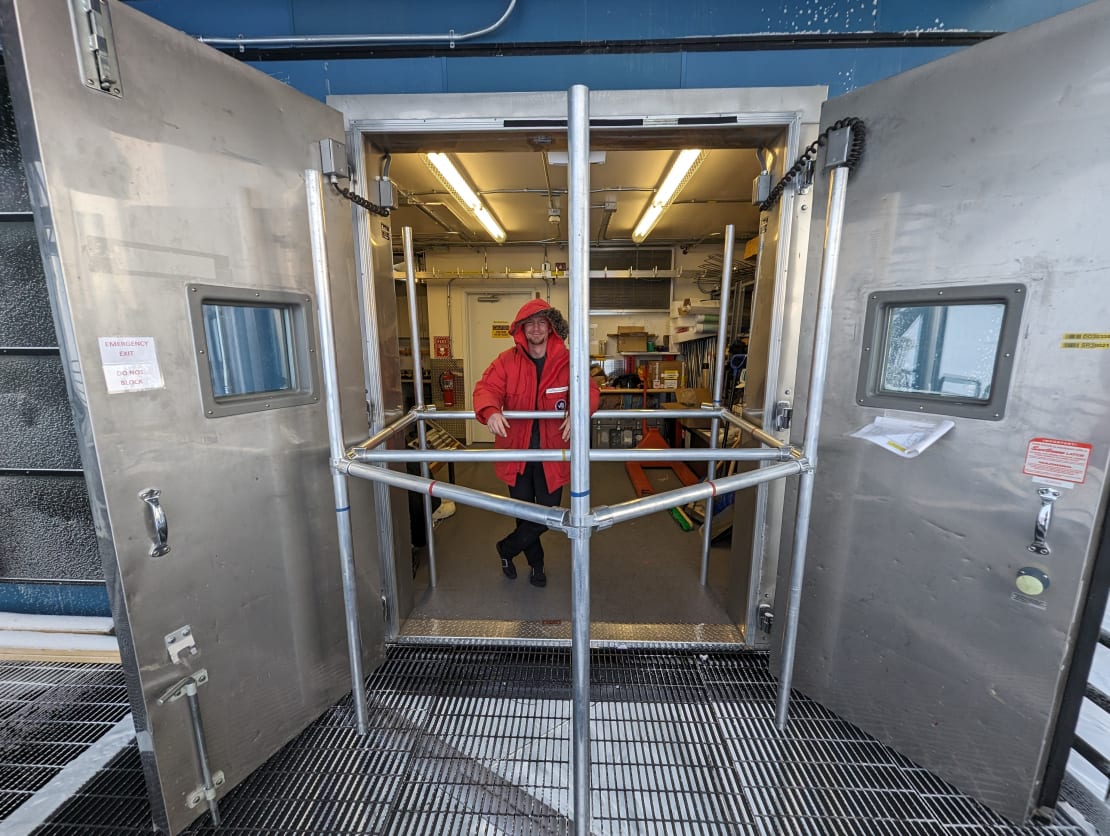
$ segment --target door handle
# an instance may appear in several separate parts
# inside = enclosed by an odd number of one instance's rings
[[[1047,542],[1047,537],[1051,523],[1054,504],[1061,496],[1061,491],[1051,488],[1039,488],[1038,493],[1042,503],[1036,518],[1034,541],[1028,547],[1029,551],[1042,555],[1049,555],[1051,550]]]
[[[145,503],[149,513],[148,520],[148,530],[152,543],[149,553],[150,557],[161,557],[168,553],[171,549],[168,543],[168,520],[164,509],[160,503],[161,490],[154,488],[149,488],[140,492],[137,496]]]

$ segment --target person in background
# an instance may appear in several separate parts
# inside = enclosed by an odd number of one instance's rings
[[[562,313],[538,297],[524,304],[518,312],[510,328],[515,345],[496,356],[474,388],[473,403],[476,416],[495,435],[495,447],[509,449],[568,449],[570,433],[569,413],[565,419],[505,419],[504,411],[568,411],[569,391],[569,352],[564,342],[568,334],[568,325]],[[561,503],[563,486],[570,482],[570,465],[568,461],[528,462],[495,462],[495,472],[508,486],[509,496],[553,508]],[[514,559],[522,551],[530,567],[530,584],[545,587],[544,552],[539,538],[547,528],[539,523],[517,519],[515,529],[496,544],[504,575],[513,580],[517,575]],[[590,380],[590,413],[598,409],[599,393],[596,381]]]

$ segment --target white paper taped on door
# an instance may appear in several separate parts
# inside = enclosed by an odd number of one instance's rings
[[[154,337],[115,336],[98,338],[103,369],[109,394],[115,394],[163,388],[164,384],[157,358]]]
[[[885,417],[876,417],[872,423],[851,434],[851,436],[869,441],[903,458],[915,458],[955,426],[953,421],[945,420],[938,422],[916,421]]]

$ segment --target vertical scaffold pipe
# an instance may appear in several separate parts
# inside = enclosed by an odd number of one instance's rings
[[[570,529],[572,561],[572,736],[572,764],[575,834],[585,836],[590,833],[590,742],[589,719],[590,669],[589,528],[590,498],[589,433],[588,302],[590,174],[589,169],[589,89],[582,85],[573,85],[568,92],[569,202],[569,238],[570,414],[571,436]]]
[[[804,452],[810,466],[800,477],[788,595],[788,604],[784,627],[775,724],[779,730],[785,730],[788,718],[807,545],[814,486],[824,389],[826,380],[831,329],[832,300],[837,273],[848,175],[849,169],[844,165],[832,169],[826,226],[824,254],[818,296],[818,304],[804,435]]]
[[[720,290],[720,300],[721,306],[718,328],[712,397],[714,411],[721,409],[724,373],[725,347],[727,332],[727,308],[731,286],[731,278],[734,249],[735,227],[730,223],[725,230],[722,275]],[[712,537],[711,529],[712,525],[714,496],[706,498],[704,515],[700,582],[705,587],[708,582],[709,559]],[[714,449],[718,447],[718,438],[721,421],[715,416],[711,421],[710,447]],[[707,481],[712,482],[716,476],[716,461],[710,460],[707,464]],[[726,426],[726,438],[728,430]]]
[[[419,336],[414,263],[413,232],[411,227],[405,226],[402,230],[411,339],[412,353],[414,369],[414,393],[416,407],[422,410],[425,406],[423,391],[423,375]],[[423,499],[430,587],[435,588],[437,583],[432,497],[425,492]],[[420,451],[427,451],[427,440],[426,425],[425,421],[417,421]],[[426,479],[430,479],[430,470],[428,461],[421,461],[421,475]]]
[[[320,172],[310,169],[305,171],[309,227],[315,285],[325,402],[331,461],[344,459],[345,452],[340,409],[339,389],[326,242],[326,231],[322,195],[322,178]],[[352,690],[359,735],[367,734],[367,710],[363,671],[350,512],[346,476],[332,467],[332,477],[336,508],[336,516]]]

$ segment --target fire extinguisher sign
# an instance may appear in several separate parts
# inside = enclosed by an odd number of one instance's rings
[[[434,357],[446,359],[451,357],[450,336],[434,336]]]

